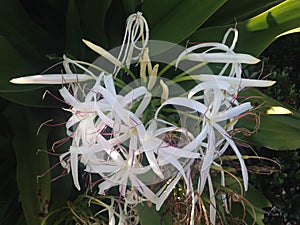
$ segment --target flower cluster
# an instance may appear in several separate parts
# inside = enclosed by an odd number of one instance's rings
[[[263,87],[273,85],[273,81],[246,79],[242,78],[242,64],[254,64],[260,61],[256,58],[246,54],[235,53],[234,50],[238,36],[237,29],[229,29],[221,43],[202,43],[188,48],[178,56],[175,66],[179,66],[182,61],[193,61],[203,65],[209,65],[213,70],[212,74],[185,74],[185,79],[193,80],[195,84],[188,92],[178,96],[169,96],[169,81],[158,76],[158,65],[152,66],[147,45],[149,37],[148,25],[140,12],[129,17],[127,21],[126,32],[119,56],[116,57],[102,48],[84,39],[84,43],[114,65],[113,72],[108,72],[92,64],[84,63],[64,57],[63,63],[66,74],[39,75],[12,79],[12,83],[43,83],[50,84],[67,83],[71,84],[59,89],[65,103],[69,106],[67,110],[71,115],[66,124],[67,134],[72,140],[69,150],[60,156],[61,165],[71,172],[75,187],[80,190],[79,171],[79,163],[83,166],[85,171],[97,176],[98,191],[99,195],[105,195],[110,188],[118,187],[120,196],[126,204],[134,205],[144,201],[149,201],[155,204],[158,211],[178,182],[183,178],[186,188],[186,193],[192,195],[193,201],[191,213],[191,219],[194,214],[196,198],[195,191],[201,195],[207,182],[210,196],[210,220],[214,225],[216,214],[216,202],[212,178],[210,174],[211,166],[223,167],[217,159],[224,154],[227,149],[231,148],[237,156],[241,167],[244,189],[247,190],[248,182],[248,175],[246,166],[241,154],[230,133],[234,129],[238,119],[253,108],[249,102],[238,102],[238,92],[247,87]],[[128,74],[134,76],[130,69],[130,64],[134,61],[138,61],[140,65],[140,79],[134,80],[135,88],[123,84],[118,78],[118,74],[122,69]],[[231,46],[226,45],[228,37],[232,32],[234,37]],[[195,126],[188,126],[181,115],[186,116]],[[178,114],[177,121],[166,119],[173,114]],[[98,74],[83,66],[88,64],[91,68],[99,70]],[[225,185],[225,175],[221,172],[221,185]],[[81,75],[73,71],[75,67],[83,72]],[[161,91],[159,97],[155,94],[157,90]],[[122,223],[126,223],[126,219],[122,218]],[[193,175],[195,167],[197,176]],[[153,105],[157,107],[153,113]],[[92,85],[88,87],[87,82]]]

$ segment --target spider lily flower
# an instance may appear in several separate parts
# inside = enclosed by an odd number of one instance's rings
[[[144,121],[144,114],[154,98],[150,92],[157,82],[158,64],[152,67],[147,46],[149,38],[149,29],[145,18],[139,12],[128,17],[123,41],[118,57],[113,55],[101,47],[86,40],[82,40],[86,45],[109,61],[115,66],[114,71],[110,74],[98,68],[101,72],[99,76],[84,67],[86,65],[96,67],[95,65],[70,59],[64,56],[63,64],[66,74],[38,75],[12,79],[11,83],[36,84],[57,84],[70,83],[69,88],[62,87],[59,91],[68,107],[65,111],[69,112],[70,116],[66,123],[66,132],[71,141],[68,151],[60,156],[61,165],[71,173],[75,187],[80,191],[79,172],[79,164],[83,165],[86,172],[101,176],[98,185],[100,195],[105,194],[106,190],[115,187],[119,187],[120,199],[124,199],[124,210],[120,209],[119,214],[112,210],[115,202],[111,198],[111,205],[103,206],[108,213],[109,224],[115,224],[117,216],[120,224],[126,224],[126,205],[135,205],[143,201],[150,201],[156,205],[156,210],[160,209],[181,178],[186,183],[186,194],[192,194],[191,225],[195,212],[196,198],[193,187],[193,164],[199,161],[199,177],[197,189],[201,195],[207,183],[210,199],[210,222],[215,225],[216,215],[216,201],[212,178],[210,172],[212,164],[221,167],[216,161],[230,147],[235,153],[240,163],[245,191],[248,185],[248,174],[246,166],[241,154],[230,133],[241,116],[253,108],[249,102],[240,103],[236,97],[240,90],[247,87],[264,87],[272,85],[273,81],[245,79],[241,78],[242,70],[242,64],[253,64],[258,63],[259,59],[247,54],[233,52],[238,38],[238,33],[236,29],[229,29],[224,36],[222,43],[215,42],[198,44],[187,49],[180,54],[176,62],[176,66],[183,60],[188,60],[206,63],[216,63],[223,67],[214,75],[203,74],[190,76],[200,82],[187,92],[187,97],[169,97],[169,86],[161,79],[159,80],[162,91],[161,104],[156,111],[154,117]],[[139,61],[142,85],[135,88],[126,87],[120,91],[115,87],[114,77],[120,69],[124,69],[131,75],[135,76],[129,69],[131,62]],[[180,127],[177,123],[173,124],[160,118],[163,108],[170,105],[182,112],[187,109],[188,119],[192,119],[198,128],[194,130],[187,125]],[[76,83],[93,80],[92,87],[81,86]],[[231,44],[226,44],[228,37],[232,32],[234,36]],[[225,185],[225,174],[221,171],[221,185]],[[85,73],[76,74],[74,67],[78,68]],[[148,184],[158,184],[153,190]],[[169,138],[168,133],[174,134],[176,138],[175,142],[173,136]]]
[[[201,194],[204,188],[209,172],[210,167],[216,155],[218,155],[218,152],[216,152],[216,144],[217,140],[216,135],[219,134],[232,148],[240,161],[244,183],[244,187],[247,191],[248,181],[248,175],[246,167],[241,155],[233,140],[224,128],[220,124],[221,122],[225,122],[229,119],[234,118],[242,114],[248,110],[252,108],[250,103],[244,103],[240,105],[233,107],[229,109],[222,110],[222,106],[223,94],[220,90],[214,88],[214,98],[211,103],[207,106],[195,100],[181,97],[177,97],[166,100],[160,107],[157,111],[155,117],[157,117],[159,112],[161,108],[167,105],[179,106],[189,108],[193,110],[203,116],[202,129],[201,131],[190,144],[186,145],[190,147],[193,146],[193,148],[201,147],[206,137],[208,141],[206,151],[202,159],[202,163],[201,167],[199,193]]]
[[[94,86],[85,96],[84,102],[77,100],[66,88],[62,88],[60,92],[64,99],[71,107],[69,111],[73,113],[69,119],[66,126],[69,136],[71,136],[73,141],[70,150],[70,163],[74,182],[76,187],[79,189],[78,176],[77,178],[78,154],[82,155],[82,160],[85,160],[85,166],[89,161],[85,155],[103,151],[115,160],[120,160],[121,156],[115,151],[113,151],[115,143],[121,141],[118,139],[111,139],[107,140],[103,136],[102,131],[108,126],[112,128],[112,132],[119,133],[120,137],[123,137],[125,132],[129,133],[130,127],[130,116],[132,113],[124,108],[130,105],[141,96],[144,95],[144,97],[136,110],[134,115],[140,116],[150,102],[149,95],[145,87],[136,88],[124,96],[117,95],[113,82],[112,75],[105,75],[102,73],[97,80]],[[104,88],[99,82],[104,79]],[[103,98],[98,99],[99,93]],[[96,148],[90,148],[90,146],[94,146]],[[84,148],[88,148],[84,152]]]
[[[241,65],[242,63],[249,64],[257,64],[260,60],[252,56],[247,54],[236,53],[232,50],[235,46],[238,37],[238,33],[236,29],[229,29],[225,35],[222,43],[212,42],[206,43],[202,43],[191,47],[182,52],[177,59],[176,64],[176,68],[180,61],[184,59],[189,60],[210,63],[220,63],[225,64],[221,70],[218,75],[223,75],[231,64],[231,68],[228,76],[233,76],[240,77],[242,72]],[[234,39],[232,45],[229,47],[225,44],[230,32],[234,32]],[[208,49],[201,53],[193,53],[194,50],[203,49]]]

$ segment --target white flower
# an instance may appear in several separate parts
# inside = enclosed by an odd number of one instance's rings
[[[120,206],[119,214],[114,210],[115,200],[111,197],[111,205],[102,205],[108,213],[109,224],[116,224],[116,215],[120,225],[128,223],[127,210],[127,205],[135,205],[143,201],[150,201],[156,204],[156,210],[160,209],[180,179],[184,180],[186,187],[186,193],[192,196],[191,224],[194,224],[195,205],[197,200],[194,192],[192,170],[196,158],[199,163],[199,177],[197,190],[201,195],[207,182],[210,199],[210,222],[215,225],[216,215],[216,201],[212,177],[210,173],[212,164],[218,167],[223,167],[216,161],[230,147],[235,153],[240,163],[245,191],[248,186],[248,172],[242,156],[230,133],[234,128],[239,118],[245,113],[252,109],[251,103],[247,102],[240,103],[237,98],[239,91],[247,87],[264,87],[272,85],[273,81],[255,80],[242,78],[242,64],[254,64],[260,60],[247,54],[233,52],[239,35],[236,29],[229,29],[225,35],[222,43],[202,43],[189,48],[180,54],[176,62],[176,67],[181,60],[189,60],[199,62],[204,64],[217,63],[220,70],[213,75],[205,74],[199,74],[188,76],[199,83],[187,92],[187,97],[181,96],[170,98],[168,84],[160,78],[160,83],[162,91],[161,104],[155,113],[154,117],[144,121],[143,116],[153,99],[151,91],[156,92],[154,87],[157,82],[158,64],[152,67],[147,46],[149,38],[149,29],[145,19],[140,12],[128,17],[122,46],[117,57],[100,47],[86,40],[82,40],[87,46],[115,65],[114,70],[111,74],[92,64],[79,61],[72,60],[64,56],[63,64],[66,74],[38,75],[12,79],[11,83],[24,84],[61,84],[68,83],[67,87],[62,87],[59,91],[65,102],[68,106],[65,110],[71,114],[66,123],[66,132],[71,141],[68,151],[60,155],[61,165],[71,173],[75,187],[80,190],[78,171],[79,163],[83,165],[86,172],[99,175],[101,180],[98,181],[99,194],[104,195],[107,190],[113,187],[119,187],[120,199],[124,200],[124,210]],[[115,86],[116,75],[121,68],[135,77],[129,69],[132,62],[140,62],[140,75],[143,85],[135,88],[126,87],[121,92]],[[177,121],[173,124],[160,118],[164,109],[171,105],[180,113],[185,113],[200,129],[194,129]],[[91,66],[101,72],[98,76],[83,66]],[[228,37],[233,32],[234,36],[230,47],[226,43]],[[221,185],[225,185],[225,174],[221,171]],[[74,67],[78,68],[85,73],[76,74]],[[158,184],[154,189],[148,186]],[[89,85],[79,83],[89,81]],[[174,138],[183,138],[180,142]],[[201,49],[205,50],[198,54]],[[170,132],[173,136],[169,137]]]
[[[222,140],[226,141],[233,149],[238,157],[241,164],[244,181],[244,186],[247,190],[248,178],[247,170],[241,155],[236,146],[227,132],[219,123],[232,119],[251,109],[250,103],[245,103],[234,107],[230,109],[221,110],[223,95],[221,91],[215,88],[214,93],[214,98],[210,105],[207,106],[199,102],[192,99],[182,98],[174,98],[167,100],[162,104],[160,108],[166,105],[170,104],[174,106],[181,106],[189,108],[199,113],[202,118],[201,124],[202,128],[201,132],[184,148],[188,150],[193,151],[203,145],[203,141],[207,138],[207,147],[202,159],[201,172],[201,176],[199,189],[200,195],[204,188],[207,178],[209,174],[210,166],[217,155],[218,157],[220,153],[216,150],[218,140],[215,136],[221,135]]]
[[[225,64],[219,72],[218,75],[224,75],[227,70],[230,65],[231,67],[230,71],[227,75],[230,76],[241,77],[242,72],[242,68],[241,63],[250,64],[257,64],[260,60],[250,55],[246,54],[235,53],[233,50],[237,41],[238,35],[238,31],[235,29],[229,29],[225,35],[222,43],[214,42],[203,43],[190,47],[180,54],[178,58],[176,64],[176,68],[178,64],[182,59],[210,63],[218,63]],[[230,32],[234,32],[234,38],[231,46],[229,48],[226,44],[227,37],[229,36]],[[194,51],[200,49],[208,49],[201,53],[191,53]]]

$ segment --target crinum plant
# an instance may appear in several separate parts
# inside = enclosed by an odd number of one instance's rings
[[[221,178],[220,185],[226,187],[225,170],[220,159],[230,147],[238,159],[242,174],[243,188],[246,192],[248,188],[248,171],[242,155],[231,133],[239,119],[251,112],[253,107],[249,101],[239,99],[239,91],[251,87],[266,87],[272,85],[273,81],[242,78],[242,64],[256,64],[260,60],[250,55],[235,52],[234,48],[238,39],[238,29],[230,28],[225,34],[222,43],[212,42],[198,44],[186,49],[176,59],[175,68],[183,62],[194,61],[197,67],[216,65],[217,71],[212,74],[199,74],[188,67],[183,75],[178,75],[177,79],[194,81],[194,85],[178,96],[170,96],[171,81],[162,79],[163,74],[158,75],[158,65],[152,66],[148,48],[149,28],[145,18],[139,12],[128,17],[124,39],[119,53],[116,57],[102,48],[86,40],[82,41],[114,66],[111,72],[92,64],[74,60],[64,56],[63,64],[65,73],[59,74],[36,75],[11,79],[11,82],[17,84],[63,84],[59,92],[68,108],[63,108],[72,115],[64,122],[69,146],[68,151],[59,155],[60,163],[65,170],[72,174],[74,186],[80,191],[79,164],[90,177],[91,188],[97,188],[98,195],[110,197],[112,206],[102,203],[108,211],[109,224],[132,224],[132,210],[126,210],[144,202],[154,203],[159,211],[179,182],[184,186],[183,193],[187,196],[191,196],[189,224],[193,224],[200,218],[195,218],[196,205],[207,185],[209,193],[209,222],[216,225],[218,204],[216,199],[215,182],[211,175],[212,165],[219,167]],[[184,114],[190,123],[197,124],[198,128],[186,126],[180,116],[173,122],[165,118],[173,114]],[[120,72],[125,76],[131,76],[136,87],[131,88],[124,82],[120,82]],[[226,194],[222,194],[222,204],[229,211]],[[141,70],[131,70],[132,65],[136,60]],[[228,37],[232,32],[234,37],[232,43],[228,46]],[[113,187],[117,187],[117,196],[112,195],[110,191]],[[152,117],[145,119],[145,113],[152,113]],[[161,95],[154,94],[161,89]],[[118,206],[113,203],[119,201]],[[122,89],[116,87],[116,83]],[[157,102],[159,96],[161,101]]]

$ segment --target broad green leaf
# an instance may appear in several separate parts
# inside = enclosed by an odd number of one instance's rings
[[[256,224],[260,225],[264,225],[263,220],[265,211],[262,209],[266,207],[271,207],[272,205],[268,200],[263,194],[263,193],[254,188],[252,185],[249,185],[249,187],[246,193],[245,194],[245,199],[247,199],[251,205],[251,206],[246,207],[246,209],[251,218],[249,222],[249,225],[255,218]],[[255,212],[254,214],[253,210],[254,208]]]
[[[204,27],[217,26],[232,24],[237,23],[241,21],[243,21],[255,16],[284,1],[285,0],[267,0],[263,1],[259,0],[246,0],[240,1],[232,0],[228,0],[225,4],[214,13],[204,25]]]
[[[260,225],[265,225],[262,221],[264,217],[264,212],[263,208],[272,206],[271,204],[265,196],[259,191],[249,184],[248,189],[249,190],[245,192],[245,196],[235,195],[240,193],[240,185],[231,177],[227,176],[226,179],[226,183],[229,188],[227,189],[233,191],[230,191],[229,196],[236,199],[236,203],[233,204],[233,207],[231,211],[232,215],[237,217],[242,218],[243,214],[246,213],[246,217],[245,219],[247,223],[248,224],[252,224],[255,220],[255,224]],[[245,206],[246,212],[244,210],[243,205]]]
[[[40,88],[36,90],[20,92],[4,92],[0,93],[0,96],[5,99],[9,101],[13,102],[17,104],[31,107],[42,108],[54,108],[63,106],[62,102],[61,102],[57,99],[54,97],[62,99],[56,88],[51,86],[45,87],[44,85],[44,88]],[[53,95],[52,97],[50,94],[45,94],[46,91],[50,91]]]
[[[295,28],[299,27],[300,21],[300,1],[296,0],[287,0],[282,3],[277,5],[266,11],[248,20],[241,22],[236,25],[239,31],[239,39],[236,47],[236,51],[248,53],[255,55],[258,55],[269,45],[281,34],[285,32],[289,31]],[[196,32],[191,36],[190,35],[189,40],[194,42],[215,41],[221,42],[227,29],[231,27],[235,27],[235,24],[225,26],[204,28]]]
[[[149,207],[148,205],[144,204],[140,204],[136,206],[137,210],[137,211],[141,225],[150,225],[157,224],[166,225],[163,221],[163,220],[159,212],[157,211],[156,210],[154,206]]]
[[[252,89],[241,93],[241,96],[254,96],[256,97],[251,99],[253,105],[259,105],[263,104],[260,109],[261,112],[260,117],[260,125],[258,131],[250,136],[244,138],[248,141],[253,144],[275,150],[292,150],[300,148],[300,113],[295,111],[287,106],[267,96],[256,89]],[[288,109],[295,114],[289,115],[281,115],[263,114],[272,106],[280,106]],[[253,120],[241,119],[236,126],[240,127],[244,127],[253,130],[255,123]]]
[[[181,0],[165,1],[153,0],[151,1],[144,1],[142,5],[143,13],[143,14],[146,18],[151,30],[152,30],[152,27],[155,26],[159,25],[160,21],[166,17],[169,12],[174,10],[178,4],[179,4],[183,1]],[[149,32],[152,33],[152,31]]]
[[[140,10],[138,9],[137,9],[139,4],[141,5],[144,3],[137,1],[139,0],[123,0],[123,3],[125,11],[126,14],[129,15],[133,13],[136,13],[136,10]]]
[[[10,159],[6,157],[2,158],[1,156],[1,168],[0,177],[2,181],[0,185],[0,224],[16,224],[16,221],[21,214],[22,214],[19,206],[18,203],[18,192],[17,185],[15,177],[16,176],[16,172],[13,168],[15,167],[15,160],[10,160]],[[10,158],[13,158],[13,153],[12,151],[12,157]],[[7,222],[10,221],[10,223]]]
[[[28,15],[21,3],[21,1],[13,0],[10,1],[0,0],[0,34],[10,40],[13,45],[23,54],[28,58],[34,61],[38,64],[43,62],[43,56],[52,52],[57,43],[55,39],[50,36],[48,32],[42,29],[39,25],[34,23],[32,19]]]
[[[64,169],[59,163],[59,157],[55,156],[49,158],[51,165],[59,165],[51,170],[51,177],[54,179],[58,177],[60,178],[51,183],[51,200],[50,213],[59,208],[65,206],[67,201],[70,200],[70,197],[78,193],[77,189],[74,188],[74,186],[71,174],[66,175],[62,177],[60,177]],[[58,140],[60,140],[66,137],[66,130],[65,126],[59,126],[51,129],[49,136],[48,143],[54,143]],[[57,153],[61,153],[66,152],[69,150],[70,143],[67,142],[62,146],[55,150]],[[64,115],[54,112],[55,116],[53,117],[54,121],[67,121],[64,118],[69,116],[69,114]],[[60,190],[64,190],[63,192]]]
[[[43,153],[36,154],[39,148],[46,149],[46,144],[48,133],[48,129],[43,128],[38,136],[36,134],[37,130],[42,122],[40,115],[41,115],[41,111],[35,111],[22,107],[14,105],[11,105],[11,109],[6,112],[7,119],[9,120],[12,133],[12,139],[17,161],[17,181],[19,192],[19,196],[27,223],[31,225],[39,225],[43,219],[43,213],[47,212],[50,199],[50,174],[48,173],[37,180],[37,177],[47,171],[49,167],[48,155]]]
[[[41,86],[33,85],[15,85],[10,83],[9,80],[16,77],[27,75],[34,72],[35,70],[28,62],[15,48],[5,37],[0,37],[0,50],[1,48],[0,55],[0,92],[15,92],[27,90],[33,90],[38,88]]]
[[[108,42],[106,33],[105,29],[105,25],[106,19],[106,15],[107,11],[111,4],[111,0],[88,0],[90,1],[85,1],[80,9],[81,21],[83,34],[83,38],[87,40],[89,40],[95,43],[99,43],[103,48],[108,48]],[[85,52],[85,58],[94,60],[97,55],[91,51]]]
[[[106,13],[105,22],[105,30],[107,37],[108,42],[108,46],[107,50],[109,50],[113,48],[121,45],[123,39],[126,21],[126,20],[129,15],[126,14],[123,4],[121,4],[121,1],[112,1],[111,4]],[[97,41],[95,43],[100,45],[102,44]]]
[[[66,39],[65,46],[67,53],[71,54],[77,58],[82,58],[83,56],[83,52],[84,48],[82,41],[83,36],[80,21],[80,19],[77,2],[76,0],[69,0],[68,3],[67,15],[66,22]]]
[[[292,29],[277,36],[276,38],[278,38],[282,36],[295,33],[299,33],[300,31],[300,24],[299,27]]]
[[[178,43],[182,41],[189,36],[199,28],[214,12],[226,2],[226,0],[204,1],[194,0],[186,1],[182,0],[171,1],[160,1],[157,0],[153,1],[145,1],[143,8],[144,15],[148,19],[150,28],[151,39],[169,41],[169,42]]]

